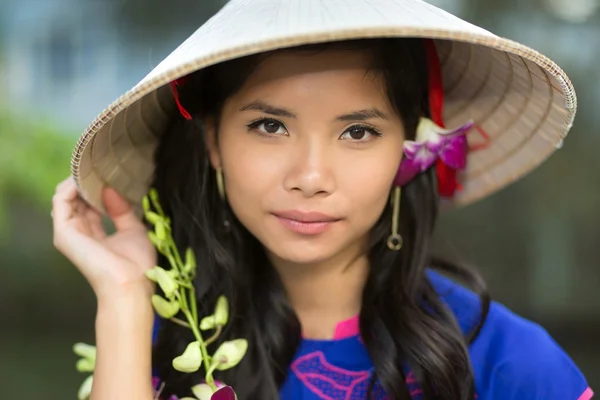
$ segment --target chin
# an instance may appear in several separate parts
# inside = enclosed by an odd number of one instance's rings
[[[304,240],[299,243],[284,243],[281,240],[277,245],[268,250],[284,261],[296,264],[316,264],[324,262],[332,258],[336,253],[333,247],[324,243],[306,243]]]

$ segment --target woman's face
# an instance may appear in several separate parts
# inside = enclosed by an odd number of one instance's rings
[[[391,186],[401,160],[404,134],[402,122],[387,99],[382,79],[367,70],[370,61],[366,53],[347,51],[326,51],[318,53],[284,52],[270,56],[260,63],[240,90],[225,102],[217,134],[209,129],[209,145],[212,165],[223,170],[228,201],[238,219],[265,247],[271,255],[289,262],[304,264],[324,262],[365,247],[370,230],[379,218],[389,198]]]

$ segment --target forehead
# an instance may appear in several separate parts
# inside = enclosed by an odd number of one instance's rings
[[[370,100],[385,101],[385,91],[383,82],[379,74],[371,70],[372,58],[368,52],[362,51],[338,50],[324,50],[320,51],[283,51],[274,53],[264,58],[251,73],[236,97],[243,98],[258,96],[262,97],[293,96],[338,96],[364,98]]]

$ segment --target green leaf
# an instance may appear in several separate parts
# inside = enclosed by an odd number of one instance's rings
[[[76,364],[76,368],[78,372],[86,373],[93,372],[95,368],[95,360],[86,358],[81,358]]]
[[[176,300],[172,300],[170,301],[160,296],[155,294],[151,299],[152,304],[156,312],[163,318],[168,319],[174,317],[178,313],[180,309],[180,303]]]
[[[221,345],[214,354],[212,363],[215,365],[217,370],[226,370],[236,366],[243,358],[248,348],[248,343],[246,339],[238,339],[222,343]]]
[[[93,375],[89,375],[84,381],[80,387],[78,393],[78,400],[88,400],[91,394],[93,382]]]
[[[73,346],[73,350],[75,354],[86,359],[95,361],[97,352],[96,346],[91,345],[79,342]]]
[[[178,371],[186,373],[190,373],[198,371],[201,365],[202,361],[202,357],[200,348],[200,344],[197,340],[189,344],[181,355],[172,360],[172,364],[174,368]]]
[[[202,331],[213,329],[216,327],[215,319],[214,316],[207,316],[202,319],[199,327]]]
[[[219,326],[219,325],[223,326],[227,324],[228,318],[228,310],[229,310],[227,298],[224,296],[219,296],[215,309],[214,317],[215,325]]]
[[[159,266],[155,266],[154,268],[156,276],[157,282],[161,289],[165,294],[166,298],[172,299],[176,290],[178,289],[179,285],[171,275],[165,270]]]

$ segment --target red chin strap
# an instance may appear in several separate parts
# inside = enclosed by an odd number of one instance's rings
[[[443,111],[444,95],[442,81],[441,67],[435,43],[432,39],[424,39],[428,64],[429,78],[429,101],[431,120],[441,127],[445,127],[443,120]],[[456,191],[463,189],[457,180],[457,171],[451,168],[438,159],[436,163],[436,170],[438,182],[438,192],[441,197],[453,197]]]

